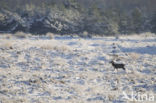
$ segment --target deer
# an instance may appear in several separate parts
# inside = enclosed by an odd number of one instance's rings
[[[125,68],[125,64],[119,63],[115,63],[113,60],[111,61],[110,62],[114,68],[115,69],[117,70],[121,68],[121,69],[126,70]]]

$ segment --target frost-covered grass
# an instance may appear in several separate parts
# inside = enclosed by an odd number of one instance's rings
[[[130,100],[124,99],[123,96],[124,96],[123,92],[127,93],[130,96],[132,92],[135,94],[142,94],[153,95],[156,103],[156,37],[153,35],[149,36],[143,35],[122,36],[117,39],[114,37],[96,37],[85,39],[77,37],[73,37],[65,36],[63,37],[57,36],[50,38],[46,36],[33,36],[25,38],[17,38],[9,35],[9,40],[5,35],[1,35],[0,38],[0,102],[5,103],[72,103],[95,103],[112,102],[116,103],[125,102],[130,102]],[[120,69],[116,72],[109,62],[113,60],[120,63],[125,63],[126,71]],[[148,102],[148,100],[143,102]]]

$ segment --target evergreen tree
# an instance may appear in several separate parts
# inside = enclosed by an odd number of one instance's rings
[[[142,30],[143,22],[143,18],[141,10],[139,8],[135,8],[132,12],[131,16],[132,14],[132,24],[131,27],[132,25],[131,29],[132,27],[132,32],[140,33]]]
[[[151,31],[154,33],[156,33],[156,12],[152,15],[151,26]]]

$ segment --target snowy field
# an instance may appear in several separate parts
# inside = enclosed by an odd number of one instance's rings
[[[1,35],[0,38],[0,103],[125,103],[129,102],[138,103],[136,102],[145,103],[156,103],[156,36],[123,36],[119,38],[111,37],[94,37],[89,39],[83,39],[78,37],[56,36],[53,40],[45,36],[33,36],[25,38],[9,37],[5,35]],[[121,69],[115,70],[110,62],[112,59],[117,63],[121,63],[125,64],[126,71]]]

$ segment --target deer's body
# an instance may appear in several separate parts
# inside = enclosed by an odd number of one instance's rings
[[[124,70],[127,70],[125,68],[125,64],[120,64],[122,63],[118,64],[120,63],[116,63],[113,61],[110,62],[114,68],[115,69],[119,69],[120,68]]]

